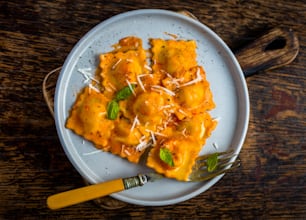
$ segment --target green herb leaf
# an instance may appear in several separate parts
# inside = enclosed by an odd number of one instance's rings
[[[208,172],[210,172],[214,171],[217,167],[218,161],[218,153],[216,153],[212,154],[212,155],[208,157],[207,162],[207,168]]]
[[[171,166],[174,166],[173,158],[172,157],[172,153],[168,150],[170,149],[164,148],[160,148],[159,155],[160,159],[167,164]]]
[[[123,88],[116,93],[115,100],[119,101],[122,100],[127,99],[131,94],[132,96],[133,92],[132,90],[136,87],[135,86],[133,83],[131,86],[127,86]]]
[[[108,119],[113,120],[115,120],[116,119],[119,112],[119,105],[117,101],[113,100],[109,102],[107,108],[107,115]]]

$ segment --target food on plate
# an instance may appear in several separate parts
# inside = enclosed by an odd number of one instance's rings
[[[167,177],[185,181],[187,180],[197,157],[205,142],[217,125],[217,121],[213,119],[209,113],[215,106],[209,83],[206,79],[206,74],[202,66],[197,65],[196,54],[196,42],[192,40],[176,40],[150,39],[150,51],[143,50],[142,39],[132,36],[121,39],[114,47],[114,50],[100,55],[100,70],[98,76],[99,80],[95,80],[81,91],[78,95],[65,126],[88,140],[93,142],[96,147],[127,159],[131,162],[138,163],[142,155],[148,150],[149,152],[146,158],[146,165]]]

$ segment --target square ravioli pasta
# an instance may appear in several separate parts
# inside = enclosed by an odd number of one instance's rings
[[[150,39],[151,48],[147,52],[142,48],[142,39],[132,36],[121,39],[114,47],[114,50],[100,55],[99,90],[91,90],[89,86],[80,93],[70,113],[66,126],[76,133],[93,142],[97,148],[110,152],[123,158],[127,158],[130,162],[139,163],[141,156],[147,151],[145,161],[146,165],[167,177],[187,181],[197,156],[208,138],[217,125],[217,121],[212,118],[209,111],[215,108],[212,92],[203,67],[197,64],[196,55],[196,41]]]

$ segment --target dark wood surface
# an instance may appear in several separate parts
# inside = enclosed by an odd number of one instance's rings
[[[306,54],[306,1],[235,0],[227,1],[159,1],[123,0],[103,1],[99,0],[85,1],[76,0],[42,1],[19,0],[11,1],[0,0],[0,166],[0,219],[181,219],[306,219],[306,183],[305,104]],[[300,48],[297,58],[287,65],[277,69],[262,72],[247,78],[251,106],[249,130],[245,143],[240,155],[242,166],[228,174],[208,191],[192,199],[175,205],[160,207],[147,207],[128,204],[119,209],[111,210],[99,207],[93,201],[56,211],[48,210],[45,202],[48,195],[85,185],[83,180],[67,159],[58,140],[53,119],[45,103],[42,93],[42,82],[48,72],[62,65],[69,51],[84,34],[101,21],[119,13],[139,8],[159,8],[173,10],[188,10],[197,16],[199,20],[214,30],[229,46],[234,51],[255,39],[264,32],[275,27],[291,28],[298,36]]]

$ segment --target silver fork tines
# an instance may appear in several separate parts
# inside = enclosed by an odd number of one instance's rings
[[[213,178],[235,168],[239,167],[240,165],[240,161],[239,159],[235,160],[234,159],[236,155],[232,150],[231,151],[225,152],[219,152],[218,155],[218,161],[217,166],[213,171],[209,172],[208,170],[207,163],[207,159],[213,154],[198,157],[194,166],[193,165],[193,170],[189,177],[189,181],[205,181]]]

